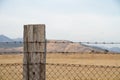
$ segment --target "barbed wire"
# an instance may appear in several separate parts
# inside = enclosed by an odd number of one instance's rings
[[[23,44],[25,42],[19,41],[15,41],[13,42],[0,42],[1,43],[6,43],[7,44],[12,43],[17,44],[18,43]]]
[[[8,51],[10,52],[0,52],[0,54],[23,54],[25,52],[12,52]]]
[[[19,44],[30,43],[74,43],[87,44],[120,44],[120,42],[86,42],[88,41],[84,42],[71,42],[67,41],[69,42],[62,41],[58,42],[60,41],[52,41],[54,42],[50,41],[45,42],[33,41],[25,42],[19,41],[16,41],[12,42],[0,42],[2,45],[2,43],[7,44],[13,44],[11,43],[15,44]]]
[[[97,54],[114,54],[112,55],[117,54],[119,54],[120,52],[107,52],[103,51],[105,52],[47,52],[45,53],[47,54],[94,54],[92,53]],[[32,53],[44,53],[46,52],[1,52],[0,53],[1,54],[19,54]]]
[[[14,44],[14,45],[20,44],[20,46],[17,46],[17,47],[23,46],[24,45],[24,43],[46,43],[46,44],[49,44],[49,43],[55,43],[55,44],[65,44],[65,43],[79,43],[79,44],[84,44],[87,45],[88,44],[89,45],[89,44],[112,44],[113,45],[113,44],[120,44],[120,42],[72,42],[72,41],[46,41],[46,42],[39,42],[39,41],[30,41],[30,42],[14,41],[14,42],[0,42],[0,48],[3,48],[6,49],[6,47],[4,47],[4,46],[7,46],[8,44],[10,44],[9,46]],[[11,51],[11,50],[5,50],[5,52],[1,50],[0,52],[0,54],[10,54],[11,53],[11,54],[19,54],[19,53],[22,54],[22,53],[40,53],[40,52],[37,52],[35,51],[35,52],[24,52],[24,51],[17,51],[16,49],[15,51]],[[67,54],[67,53],[73,53],[74,54],[74,53],[92,53],[93,50],[91,50],[91,52],[79,52],[77,51],[77,52],[70,52],[70,51],[67,52],[66,51],[64,52],[64,51],[60,51],[60,52],[57,51],[56,52],[54,51],[53,52],[51,51],[52,52],[46,51],[47,53],[63,53],[63,54],[66,53]],[[94,53],[109,53],[109,49],[108,52],[104,51],[103,52],[94,52]],[[8,47],[8,48],[11,48],[11,47]],[[41,52],[41,53],[44,53],[44,52]],[[103,49],[106,50],[106,49]],[[2,47],[3,46],[3,47]],[[16,46],[15,47],[16,47]],[[117,53],[117,52],[116,53]]]
[[[29,63],[30,66],[31,65],[36,65],[40,64],[45,65],[49,65],[53,66],[51,65],[62,66],[67,66],[80,67],[88,67],[86,66],[93,67],[100,67],[103,68],[101,67],[105,68],[109,67],[110,68],[120,68],[120,66],[108,65],[91,65],[77,64],[69,64],[59,63],[61,64],[55,63]],[[11,63],[13,64],[9,63],[5,64],[7,63],[3,64],[0,64],[0,66],[4,65],[8,66],[21,65],[28,65],[29,64],[20,63]]]
[[[85,65],[81,64],[83,65],[79,64],[67,64],[59,63],[61,64],[49,63],[45,63],[46,65],[50,65],[63,66],[67,66],[80,67],[87,67],[87,66],[91,67],[95,67],[108,68],[108,67],[111,68],[120,68],[120,66],[116,66],[104,65]]]

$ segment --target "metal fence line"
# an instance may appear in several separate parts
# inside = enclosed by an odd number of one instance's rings
[[[11,43],[15,44],[19,44],[30,43],[74,43],[87,44],[120,44],[120,42],[86,42],[88,41],[84,42],[68,42],[60,41],[62,42],[55,41],[51,42],[53,41],[41,42],[36,42],[38,41],[34,42],[30,41],[32,42],[25,42],[19,41],[15,41],[13,42],[0,42],[1,45],[2,43],[5,44],[13,44]]]
[[[89,44],[97,44],[95,45],[99,44],[103,44],[103,45],[107,44],[110,45],[108,44],[115,45],[113,44],[117,45],[115,44],[120,44],[120,42],[72,42],[58,41],[50,41],[44,42],[40,42],[34,41],[36,42],[30,41],[32,42],[27,42],[28,43],[47,43],[45,44],[49,43],[47,44],[52,43],[53,43],[57,45],[57,43],[59,47],[59,44],[63,44],[72,43],[70,44],[75,43],[77,43],[87,45],[89,46]],[[19,41],[16,41],[12,42],[0,42],[0,46],[1,45],[4,47],[0,47],[1,48],[8,49],[5,47],[4,46],[10,45],[8,46],[13,45],[17,45],[18,43],[19,46],[18,47],[25,45],[23,44],[26,43],[26,42]],[[10,53],[14,53],[12,54],[17,53],[26,53],[21,51],[19,52],[20,51],[16,52],[18,51],[13,52],[15,51],[10,52],[6,51],[7,52],[3,51],[3,53],[1,50],[0,54],[5,53],[5,54]],[[79,53],[77,52],[66,52],[60,51],[62,52],[56,52],[59,53]],[[53,51],[54,52],[46,52],[49,53],[57,53]],[[10,48],[9,46],[8,48]],[[21,45],[19,45],[19,44],[20,44]],[[13,46],[13,48],[14,48],[14,47]],[[82,51],[82,53],[83,53],[83,52]]]
[[[45,62],[46,68],[46,80],[120,80],[120,66],[113,66],[97,65],[89,65],[73,64],[56,64],[50,63],[46,63]],[[28,64],[17,63],[13,63],[15,64],[0,64],[0,80],[23,80],[23,75],[24,77],[23,70],[23,66]],[[61,42],[49,42],[49,40],[47,43],[63,44],[67,43],[71,43],[88,44],[112,44],[112,45],[116,44],[120,44],[120,42],[63,42],[65,41]],[[1,50],[0,54],[11,54],[9,53],[13,54],[20,53],[20,54],[27,53],[34,53],[32,52],[17,51],[15,52],[16,51],[9,52],[9,51],[4,52],[4,51],[2,52]],[[71,52],[67,51],[63,52],[65,51],[57,52],[55,51],[51,51],[46,53],[61,53],[66,54],[73,53],[71,54],[80,53],[87,53],[87,52]],[[22,41],[18,42],[17,41],[13,42],[0,42],[0,44],[24,44],[25,42],[20,42]],[[29,65],[33,66],[33,64],[34,64],[35,67],[38,67],[35,65],[40,65],[44,64],[44,63],[30,63]],[[46,43],[44,42],[26,42],[28,43]],[[104,53],[102,52],[94,52],[98,54],[100,53]],[[36,53],[40,53],[38,52],[33,52]],[[89,53],[91,52],[88,52],[88,54]],[[36,69],[34,70],[37,71]],[[33,74],[35,73],[30,73]]]
[[[61,54],[76,54],[76,53],[80,54],[81,53],[82,54],[87,53],[92,54],[93,52],[45,52],[48,53],[49,53],[53,54],[51,53],[55,54],[54,53],[58,54],[56,53]],[[32,52],[0,52],[0,54],[17,54],[30,53],[34,53]],[[94,52],[95,55],[96,54],[114,54],[112,55],[116,54],[120,54],[117,52]],[[33,52],[36,53],[40,53],[38,52]],[[41,53],[42,53],[42,52],[41,51]]]
[[[95,67],[108,68],[120,68],[120,66],[112,66],[108,65],[110,66],[106,65],[91,65],[77,64],[68,64],[58,63],[60,64],[56,63],[30,63],[30,65],[34,65],[33,64],[37,65],[42,64],[51,65],[55,66],[53,65],[58,66],[69,66],[80,67],[84,67],[88,66],[91,67]],[[12,63],[6,64],[7,63],[3,64],[0,64],[0,66],[10,66],[21,65],[24,66],[22,65],[26,65],[28,64],[16,63]]]
[[[70,64],[72,65],[62,64],[63,65],[59,64],[51,64],[49,65],[48,63],[47,68],[47,72],[46,72],[48,76],[46,76],[47,78],[47,80],[56,80],[54,79],[59,80],[120,80],[120,72],[119,74],[120,68],[118,67],[116,67],[112,66],[114,67],[106,66],[105,67],[103,66],[86,65],[76,65]]]
[[[120,80],[120,66],[112,66],[96,65],[88,65],[72,64],[60,64],[46,63],[46,80]],[[23,70],[23,65],[27,65],[26,64],[16,63],[12,64],[0,64],[0,80],[23,80],[23,75],[24,77]],[[39,65],[44,63],[37,64],[39,63],[35,64],[34,65],[34,66]],[[30,65],[32,65],[31,63]]]

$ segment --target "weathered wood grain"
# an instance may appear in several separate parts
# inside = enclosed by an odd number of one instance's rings
[[[24,65],[23,70],[24,70],[23,72],[24,76],[24,80],[45,80],[45,67],[46,55],[45,46],[46,48],[45,44],[46,46],[45,41],[45,25],[43,24],[39,24],[35,25],[24,25],[24,60],[23,58]]]

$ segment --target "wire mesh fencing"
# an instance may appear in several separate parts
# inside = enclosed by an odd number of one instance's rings
[[[93,65],[87,65],[71,64],[56,64],[46,63],[46,80],[120,80],[120,66],[109,66]],[[24,75],[23,74],[23,64],[0,64],[0,80],[23,80]],[[37,71],[36,69],[35,71],[39,73],[38,69]],[[41,64],[35,64],[38,65],[43,65]],[[31,80],[33,80],[32,77]]]
[[[47,79],[48,80],[120,80],[120,66],[101,66],[91,65],[87,65],[71,64],[47,64],[46,69],[47,69],[46,71],[47,77],[46,75]]]
[[[23,65],[21,64],[0,64],[0,80],[23,80]]]

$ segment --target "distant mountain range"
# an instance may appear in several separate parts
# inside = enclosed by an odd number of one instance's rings
[[[78,43],[68,43],[71,41],[63,40],[47,40],[52,43],[48,43],[47,46],[47,52],[84,52],[82,53],[86,52],[91,53],[96,52],[94,53],[105,52],[103,53],[112,52],[120,52],[120,48],[119,47],[107,48],[108,49],[104,48],[106,49],[100,47],[92,46],[90,46]],[[11,51],[15,50],[14,51],[16,50],[17,52],[18,50],[22,51],[23,49],[23,44],[21,43],[13,43],[16,42],[22,42],[23,40],[23,38],[12,39],[4,35],[0,35],[0,51],[8,50],[4,48],[8,48],[10,52]],[[53,43],[55,42],[67,42],[65,43]],[[6,44],[7,43],[4,42],[11,42]],[[10,49],[11,48],[13,49]]]
[[[10,37],[3,36],[5,35],[0,35],[0,42],[13,42],[15,40],[8,38]]]
[[[0,48],[11,48],[16,47],[20,47],[24,44],[18,43],[14,43],[16,40],[16,42],[23,41],[23,39],[22,38],[12,39],[4,35],[0,35]]]
[[[23,38],[20,38],[12,39],[4,35],[0,35],[0,42],[10,42],[19,41],[23,41]]]
[[[118,47],[111,47],[113,48],[108,48],[109,51],[116,52],[120,53],[120,48]]]

